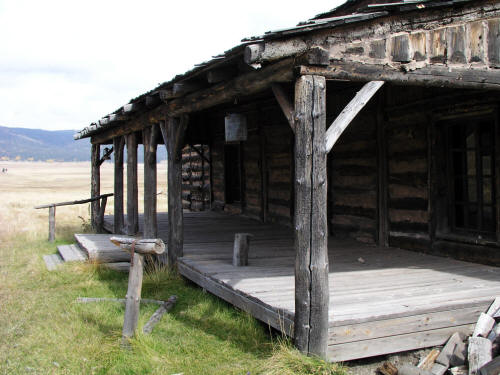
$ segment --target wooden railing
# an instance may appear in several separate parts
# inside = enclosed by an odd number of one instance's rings
[[[59,206],[63,206],[81,204],[92,202],[99,200],[101,200],[98,214],[94,224],[92,221],[92,227],[99,233],[103,231],[104,221],[104,215],[108,197],[113,196],[113,193],[109,193],[86,199],[73,201],[54,203],[43,205],[33,207],[36,209],[40,209],[49,208],[49,235],[48,240],[52,243],[55,239],[55,207]]]

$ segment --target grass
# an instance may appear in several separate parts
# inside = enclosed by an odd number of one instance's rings
[[[75,183],[88,177],[87,166],[60,165],[57,178],[48,176],[54,166],[38,163],[31,165],[14,164],[7,166],[14,177],[0,176],[0,221],[2,230],[0,234],[0,374],[269,374],[315,374],[344,375],[345,368],[299,354],[284,337],[270,335],[269,329],[245,313],[234,308],[174,274],[162,269],[152,270],[145,275],[142,294],[144,298],[165,299],[175,293],[178,297],[178,303],[147,336],[140,333],[132,340],[130,350],[120,347],[124,308],[121,304],[109,302],[81,304],[74,302],[78,296],[124,298],[127,287],[127,275],[102,268],[94,264],[66,264],[51,273],[46,270],[42,259],[43,255],[55,252],[55,246],[47,242],[47,212],[31,209],[36,204],[75,199],[86,196],[89,178],[84,184]],[[58,211],[57,224],[57,244],[73,242],[72,235],[82,230],[82,220],[88,220],[88,206],[71,206]],[[152,305],[141,305],[139,328],[145,323],[158,306]]]

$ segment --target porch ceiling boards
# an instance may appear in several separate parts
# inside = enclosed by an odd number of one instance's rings
[[[485,311],[495,296],[500,295],[500,273],[497,268],[391,248],[382,248],[350,241],[329,238],[330,273],[329,360],[342,361],[443,344],[454,331],[470,331],[481,312]],[[274,224],[264,224],[250,219],[213,212],[185,213],[184,257],[179,260],[179,272],[207,290],[279,330],[290,333],[294,314],[294,258],[292,229]],[[231,263],[233,239],[236,232],[246,232],[254,234],[250,246],[249,267],[233,267]],[[167,214],[159,214],[160,237],[167,239]]]

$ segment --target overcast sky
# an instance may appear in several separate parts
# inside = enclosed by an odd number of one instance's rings
[[[192,68],[194,64],[202,62],[238,44],[242,38],[262,34],[266,31],[291,26],[337,6],[342,0],[275,1],[267,0],[240,1],[236,0],[189,1],[147,0],[98,0],[74,1],[62,0],[0,0],[0,126],[38,128],[50,130],[70,129],[78,130],[127,103],[132,98]]]

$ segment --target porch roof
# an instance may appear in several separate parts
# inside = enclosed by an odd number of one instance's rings
[[[296,72],[292,71],[298,64],[296,58],[310,52],[304,65],[325,67],[332,59],[348,62],[350,67],[336,72],[314,70],[311,74],[322,74],[331,79],[349,79],[365,81],[382,71],[381,79],[394,80],[393,75],[386,75],[387,63],[396,63],[399,75],[413,72],[421,67],[421,63],[405,56],[387,61],[387,48],[384,44],[384,52],[377,52],[377,45],[367,45],[366,54],[361,60],[352,57],[363,55],[355,39],[345,41],[345,36],[351,33],[359,33],[359,28],[376,20],[383,19],[390,23],[409,14],[412,19],[434,9],[459,7],[466,3],[489,3],[483,0],[407,0],[392,2],[385,0],[349,0],[343,5],[290,28],[266,32],[264,35],[243,39],[240,44],[208,61],[198,64],[191,70],[159,85],[155,88],[132,99],[126,104],[76,133],[73,138],[78,139],[96,136],[116,127],[126,127],[128,123],[136,121],[154,123],[168,115],[177,115],[185,105],[190,108],[187,112],[200,110],[219,103],[209,102],[205,106],[192,104],[201,98],[205,100],[215,92],[220,93],[222,84],[235,83],[232,92],[241,95],[250,92],[260,91],[273,82],[291,81]],[[403,39],[397,43],[402,44],[401,54],[407,53],[421,42]],[[331,40],[316,40],[314,36],[325,30],[338,30]],[[490,82],[491,74],[487,72],[486,77],[473,75],[473,82]],[[363,70],[364,64],[373,70],[368,73],[359,74],[359,70]],[[415,82],[396,75],[396,81]],[[266,83],[249,88],[253,84],[260,79]],[[398,31],[411,31],[411,24]],[[382,53],[385,55],[372,57],[372,53]],[[198,97],[188,100],[194,93],[199,93]],[[452,74],[455,84],[459,78]],[[423,79],[428,81],[429,71]],[[298,74],[304,74],[304,70],[299,69]],[[446,55],[441,63],[447,63]],[[327,52],[321,45],[326,43]],[[496,87],[500,82],[493,82]],[[404,50],[406,42],[408,51]]]

